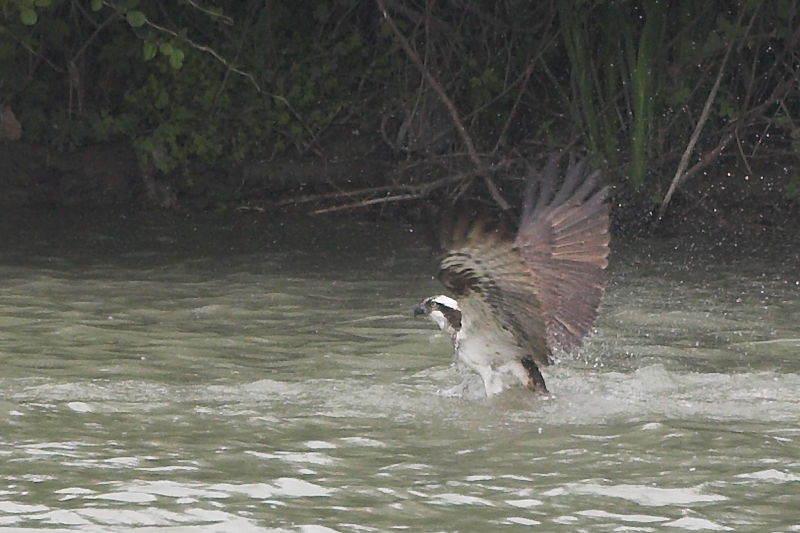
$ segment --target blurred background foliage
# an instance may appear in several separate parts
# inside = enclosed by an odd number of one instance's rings
[[[27,139],[63,150],[124,137],[136,147],[140,158],[167,173],[197,162],[220,167],[238,164],[249,157],[268,157],[287,153],[324,155],[326,134],[339,124],[376,138],[375,146],[404,157],[436,158],[464,153],[444,102],[427,85],[394,36],[375,1],[357,0],[0,0],[0,104],[13,108]],[[426,68],[441,83],[481,155],[491,161],[516,153],[541,152],[562,146],[583,145],[612,170],[622,187],[642,191],[659,201],[706,105],[710,106],[707,123],[700,134],[693,162],[722,148],[745,159],[800,153],[800,109],[797,0],[675,0],[394,0],[386,3],[390,14]],[[722,82],[713,102],[707,98],[718,74]]]

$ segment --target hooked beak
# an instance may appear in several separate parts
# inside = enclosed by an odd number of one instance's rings
[[[427,314],[426,310],[421,306],[419,306],[414,309],[414,318],[417,318],[418,316],[425,315]]]

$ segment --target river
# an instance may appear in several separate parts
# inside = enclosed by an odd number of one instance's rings
[[[246,532],[354,533],[367,531],[473,532],[560,531],[800,531],[800,244],[694,242],[690,239],[613,241],[607,293],[594,334],[579,351],[543,370],[551,395],[511,390],[492,400],[442,395],[465,377],[452,363],[451,347],[431,322],[412,318],[412,309],[422,298],[443,291],[434,278],[436,262],[418,229],[405,224],[355,222],[344,218],[292,219],[246,214],[190,216],[174,213],[87,214],[43,212],[0,214],[0,528],[4,531]]]

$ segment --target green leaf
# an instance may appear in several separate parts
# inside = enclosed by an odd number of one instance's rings
[[[182,66],[182,52],[180,57],[178,54],[174,54],[170,56],[169,61],[170,65],[175,69],[180,69]]]
[[[36,23],[38,18],[36,13],[33,9],[22,7],[20,10],[20,18],[23,24],[30,26],[34,25]]]
[[[143,12],[139,11],[127,11],[126,18],[129,25],[135,28],[143,26],[146,22],[146,18]]]
[[[726,99],[721,99],[719,103],[719,112],[720,116],[724,117],[729,119],[736,118],[737,114],[736,110]]]
[[[91,0],[91,7],[92,11],[99,11],[102,7],[102,0]]]
[[[156,54],[158,50],[155,44],[151,42],[145,42],[143,46],[143,51],[144,61],[148,61],[152,59]]]
[[[162,54],[167,56],[171,56],[173,51],[173,47],[171,43],[167,42],[160,44],[159,49]]]

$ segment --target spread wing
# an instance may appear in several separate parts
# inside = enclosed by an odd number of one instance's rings
[[[440,264],[439,279],[461,302],[479,311],[480,319],[485,321],[490,314],[496,325],[513,335],[513,353],[522,358],[528,357],[538,364],[546,365],[552,363],[552,352],[556,347],[568,351],[579,345],[582,339],[592,328],[604,290],[604,271],[609,251],[609,207],[606,201],[608,188],[598,188],[600,172],[586,173],[586,159],[572,166],[559,186],[557,156],[551,156],[542,176],[530,175],[518,232],[514,240],[505,237],[502,230],[488,230],[479,222],[470,227],[465,219],[461,219],[448,233],[443,244],[450,250]],[[469,311],[462,309],[464,320],[468,319]]]
[[[486,230],[481,223],[476,223],[467,234],[465,225],[461,224],[451,236],[452,242],[457,243],[442,260],[438,276],[441,282],[456,295],[462,310],[463,329],[472,329],[471,334],[489,336],[499,339],[507,346],[494,346],[494,351],[508,351],[519,359],[529,357],[539,364],[547,365],[552,362],[549,349],[546,343],[546,329],[535,275],[514,243],[498,230]],[[510,333],[517,346],[503,341],[509,337],[499,331],[495,333],[482,328],[497,328]]]
[[[595,320],[605,287],[604,273],[609,252],[609,206],[606,202],[608,187],[598,188],[600,170],[586,175],[586,158],[569,169],[560,187],[555,193],[558,174],[558,158],[552,155],[541,178],[534,175],[530,177],[519,228],[515,243],[538,282],[538,297],[543,314],[548,346],[568,351],[579,345],[583,337],[590,331]]]

